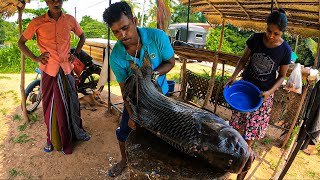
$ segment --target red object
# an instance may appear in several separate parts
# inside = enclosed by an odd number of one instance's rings
[[[74,65],[74,71],[79,78],[85,66],[84,63],[83,63],[77,58],[76,58],[73,63]]]

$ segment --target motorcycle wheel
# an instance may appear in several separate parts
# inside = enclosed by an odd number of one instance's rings
[[[26,109],[28,114],[29,114],[35,111],[39,105],[42,99],[42,95],[40,90],[41,90],[40,84],[40,80],[35,80],[29,84],[25,90],[26,98]]]
[[[100,78],[101,69],[100,68],[96,68],[96,69],[88,71],[88,72],[81,74],[81,80],[78,86],[78,91],[84,95],[86,95],[90,94],[90,91],[97,89],[97,85]]]

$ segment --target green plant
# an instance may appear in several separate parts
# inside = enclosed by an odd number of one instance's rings
[[[5,76],[0,76],[0,79],[10,80],[12,78]]]
[[[312,178],[312,179],[316,179],[316,172],[312,171],[314,170],[310,170],[308,171],[307,172],[308,176]],[[318,178],[317,177],[317,179],[318,179]]]
[[[0,111],[5,117],[8,113],[9,109],[7,108],[2,108],[1,110],[0,108]]]
[[[21,134],[17,137],[12,137],[10,140],[15,143],[20,143],[20,144],[32,141],[32,139],[30,139],[28,135],[24,134]]]
[[[277,165],[271,158],[270,163],[270,168],[274,170],[275,170]]]
[[[20,115],[16,114],[14,114],[12,118],[13,121],[20,121],[18,122],[22,121],[22,117]]]
[[[18,126],[18,130],[21,131],[22,131],[26,130],[27,126],[26,122],[25,124],[21,125]]]
[[[267,138],[263,139],[263,141],[265,145],[270,144],[271,144],[271,139]]]
[[[9,177],[11,178],[16,177],[23,174],[24,173],[17,170],[14,168],[13,168],[9,170]]]
[[[27,116],[29,116],[29,120],[32,122],[36,122],[39,121],[39,115],[36,113],[32,113]]]
[[[300,126],[296,125],[298,126],[295,126],[295,128],[293,130],[289,140],[288,141],[286,145],[286,148],[288,148],[291,144],[296,134],[298,134],[298,133],[300,130]]]

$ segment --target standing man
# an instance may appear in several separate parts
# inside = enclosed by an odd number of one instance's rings
[[[41,84],[42,98],[44,117],[47,128],[47,141],[43,150],[50,153],[53,149],[60,150],[65,154],[72,154],[72,140],[75,139],[88,141],[91,137],[82,129],[82,121],[80,115],[79,103],[77,93],[75,87],[75,81],[72,72],[74,67],[72,63],[76,55],[70,54],[70,32],[73,31],[80,39],[76,48],[75,53],[79,53],[85,41],[85,37],[82,30],[74,17],[62,12],[62,8],[63,0],[45,0],[49,10],[47,13],[32,20],[19,40],[18,45],[22,52],[29,57],[35,62],[39,63],[42,71]],[[37,44],[41,52],[41,56],[35,56],[26,45],[27,41],[31,39],[36,33]]]
[[[143,28],[137,28],[138,23],[137,18],[133,16],[130,6],[124,1],[110,4],[110,8],[106,9],[103,15],[104,22],[109,26],[118,40],[112,51],[110,59],[110,65],[120,86],[122,94],[123,96],[125,80],[132,74],[129,63],[131,61],[136,63],[140,67],[142,67],[144,53],[148,51],[151,61],[154,81],[161,89],[163,94],[168,93],[168,86],[165,74],[171,70],[175,66],[174,52],[167,35],[162,31],[157,29]],[[121,121],[120,126],[116,131],[117,138],[119,143],[122,159],[109,170],[108,175],[112,177],[118,176],[123,170],[126,167],[127,163],[125,151],[125,142],[131,130],[135,128],[135,123],[130,118],[132,111],[130,106],[126,100],[124,100],[124,108]]]

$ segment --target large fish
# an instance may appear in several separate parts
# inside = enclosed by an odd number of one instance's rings
[[[248,145],[237,131],[230,126],[221,118],[211,113],[167,97],[160,93],[151,80],[152,71],[148,54],[145,51],[143,67],[139,68],[132,63],[130,64],[133,74],[125,82],[124,98],[129,102],[133,111],[132,119],[141,126],[153,133],[174,147],[187,155],[199,157],[209,162],[212,166],[229,172],[240,173],[243,169],[248,159],[251,154],[248,149]]]

